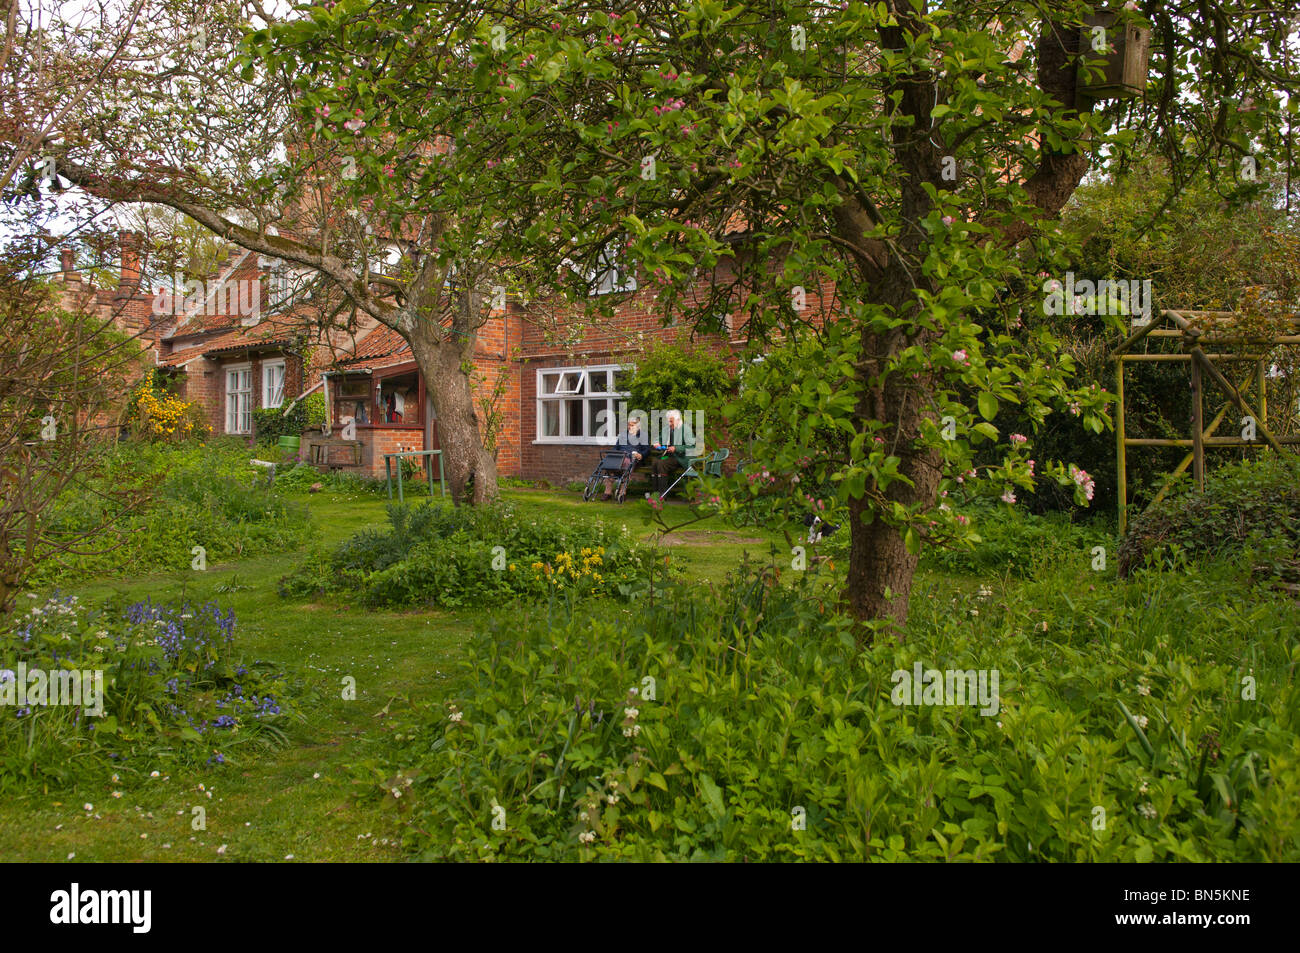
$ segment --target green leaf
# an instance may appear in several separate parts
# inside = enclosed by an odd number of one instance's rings
[[[999,403],[997,398],[992,393],[987,392],[981,392],[978,398],[978,408],[981,415],[985,420],[992,421],[995,417],[999,408]]]
[[[706,804],[714,818],[720,820],[726,816],[726,810],[721,791],[708,773],[700,773],[699,782]]]

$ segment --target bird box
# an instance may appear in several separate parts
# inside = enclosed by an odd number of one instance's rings
[[[1126,98],[1141,95],[1145,89],[1148,76],[1151,30],[1131,21],[1121,23],[1115,11],[1101,11],[1087,17],[1080,32],[1079,53],[1080,57],[1077,90],[1082,106],[1089,101]]]

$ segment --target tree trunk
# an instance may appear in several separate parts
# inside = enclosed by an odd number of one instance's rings
[[[430,327],[421,322],[409,336],[412,353],[423,376],[436,416],[443,463],[454,502],[478,504],[494,501],[499,496],[495,458],[483,446],[469,375],[470,359],[440,328]],[[466,489],[473,477],[472,491]]]
[[[844,600],[850,613],[858,620],[889,619],[898,633],[907,620],[910,596],[919,556],[908,552],[901,529],[887,524],[871,511],[882,508],[866,496],[849,501],[851,542]],[[899,472],[907,476],[912,485],[898,479],[883,491],[883,499],[909,505],[920,503],[926,509],[936,502],[942,462],[939,452],[914,447],[922,419],[919,397],[926,387],[926,381],[894,377],[872,395],[883,405],[883,414],[874,419],[893,421],[896,428],[885,431],[893,453],[900,457]],[[863,522],[864,515],[872,522]]]

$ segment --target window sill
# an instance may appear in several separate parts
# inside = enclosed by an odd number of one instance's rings
[[[530,442],[535,446],[613,446],[618,442],[614,439],[607,439],[586,437],[582,438],[554,438],[536,438]]]

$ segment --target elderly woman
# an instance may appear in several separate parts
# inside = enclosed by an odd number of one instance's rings
[[[625,453],[628,458],[628,466],[633,469],[649,454],[650,447],[647,437],[641,430],[641,421],[639,417],[633,416],[628,419],[625,431],[621,434],[615,446],[615,451]],[[604,493],[602,499],[607,501],[612,498],[613,490],[613,476],[605,476],[604,481]]]

